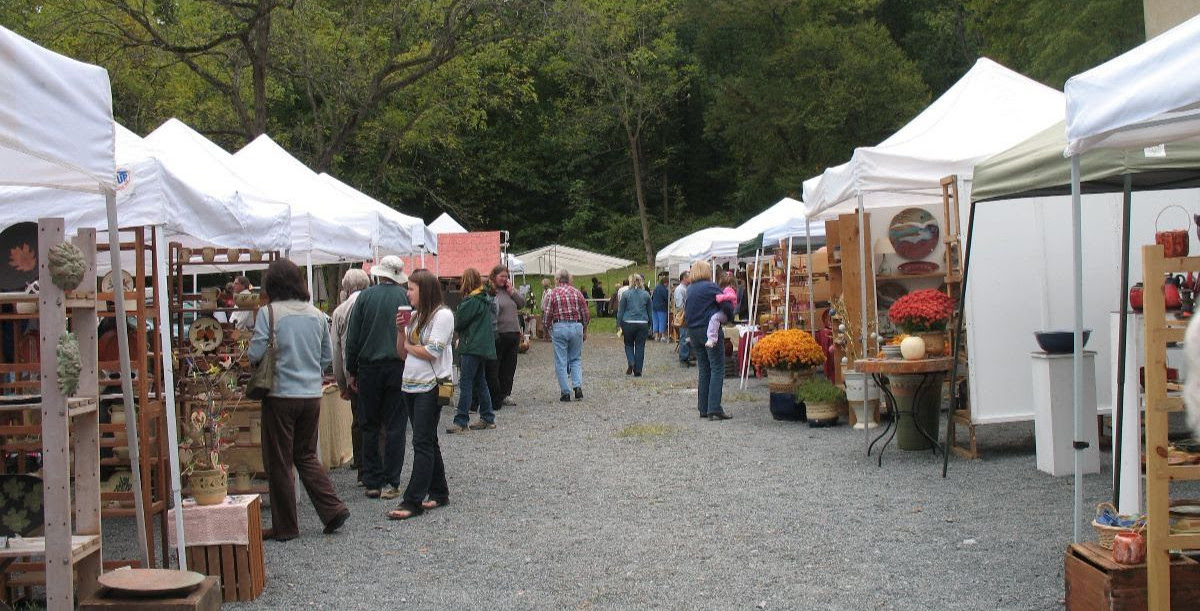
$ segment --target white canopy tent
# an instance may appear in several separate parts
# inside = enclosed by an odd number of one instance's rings
[[[453,233],[466,233],[469,231],[456,221],[447,213],[441,213],[433,222],[429,224],[429,228],[434,234]]]
[[[1167,143],[1200,140],[1200,70],[1200,16],[1196,16],[1136,48],[1101,65],[1068,79],[1065,87],[1067,145],[1064,153],[1071,158],[1074,331],[1074,440],[1084,439],[1083,382],[1084,277],[1080,155],[1092,149],[1152,147]],[[1082,521],[1081,448],[1076,448],[1074,537],[1079,541]],[[1152,600],[1164,595],[1161,582],[1151,584]]]
[[[377,208],[382,216],[403,227],[407,228],[410,236],[411,248],[410,252],[427,252],[437,254],[437,243],[436,236],[420,218],[408,215],[401,212],[344,183],[335,177],[323,172],[319,174],[319,178],[337,190],[350,196],[370,203],[373,207]]]
[[[0,185],[51,188],[102,194],[110,235],[115,235],[118,226],[115,201],[116,175],[114,157],[114,134],[110,83],[106,70],[58,55],[0,27]],[[47,606],[53,609],[73,608],[72,526],[71,521],[46,520]],[[127,405],[134,404],[127,334],[118,334],[122,395]],[[149,567],[139,469],[133,469],[135,508],[143,564]],[[44,488],[45,505],[58,508],[71,506],[70,490],[60,482]],[[131,461],[139,461],[136,418],[127,419]],[[46,461],[66,473],[69,468],[66,451],[47,452]],[[80,514],[76,520],[99,530],[98,516]],[[120,276],[119,249],[110,249],[112,268]],[[118,319],[126,317],[122,298],[115,300]]]
[[[413,253],[410,226],[384,216],[380,208],[387,208],[372,200],[356,197],[334,187],[281,147],[266,134],[262,134],[234,154],[235,163],[255,176],[275,194],[316,218],[339,223],[368,238],[371,250],[387,253]]]
[[[154,146],[162,159],[188,180],[196,184],[214,184],[214,188],[233,189],[249,204],[256,205],[264,201],[288,204],[291,216],[291,238],[287,256],[297,262],[316,264],[367,260],[371,258],[369,238],[337,221],[313,214],[304,208],[302,203],[291,201],[240,163],[229,153],[177,119],[172,118],[146,136],[145,140]]]
[[[627,267],[633,265],[634,261],[561,245],[549,245],[517,255],[517,260],[523,263],[525,273],[536,275],[552,275],[559,269],[565,269],[574,276],[597,274],[613,269]]]
[[[780,240],[791,238],[825,238],[825,229],[823,223],[809,223],[806,214],[806,209],[803,203],[789,197],[784,197],[780,201],[738,226],[738,230],[750,232],[754,234],[762,234],[762,247],[776,246]]]
[[[756,234],[733,228],[721,227],[714,227],[700,230],[681,238],[659,250],[655,258],[656,267],[672,267],[688,264],[696,260],[710,258],[714,250],[726,250],[731,243],[733,249],[730,256],[736,256],[737,245]]]
[[[510,253],[506,253],[504,257],[504,265],[509,268],[510,274],[522,273],[521,274],[526,273],[526,267],[524,261]]]

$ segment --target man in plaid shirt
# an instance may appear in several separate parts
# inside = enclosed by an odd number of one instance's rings
[[[570,402],[572,388],[575,400],[583,399],[581,358],[583,343],[587,337],[587,327],[590,321],[589,307],[584,296],[572,283],[571,273],[560,269],[555,273],[556,287],[546,292],[542,298],[543,323],[553,343],[555,355],[555,369],[561,393],[560,401]],[[571,379],[568,387],[568,374]]]

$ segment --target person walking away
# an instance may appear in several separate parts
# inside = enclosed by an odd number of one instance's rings
[[[346,341],[346,367],[349,388],[357,393],[363,442],[362,474],[367,496],[371,498],[396,498],[400,496],[399,487],[405,452],[405,432],[408,417],[401,389],[404,373],[404,361],[397,355],[395,317],[400,306],[410,306],[404,285],[409,280],[403,271],[404,262],[399,256],[387,255],[372,267],[370,273],[379,283],[359,293],[351,313]],[[382,432],[384,439],[382,453],[378,441]]]
[[[396,352],[405,358],[403,393],[406,409],[412,416],[413,463],[409,481],[401,502],[387,516],[394,520],[407,519],[448,504],[449,492],[437,431],[441,407],[438,402],[438,381],[453,381],[453,351],[451,345],[455,322],[454,314],[443,304],[441,287],[437,277],[427,270],[419,269],[409,279],[407,297],[417,307],[407,322],[405,313],[397,313],[395,327],[397,334]]]
[[[659,282],[655,287],[652,297],[652,316],[653,332],[655,337],[655,341],[662,342],[668,341],[667,335],[668,305],[670,297],[670,293],[667,286],[668,282],[668,276],[662,275]]]
[[[738,306],[738,297],[732,276],[728,273],[722,273],[718,284],[722,291],[716,295],[715,300],[718,304],[726,303],[730,304],[732,310],[736,311]],[[723,325],[727,323],[730,319],[723,310],[718,309],[710,318],[707,325],[705,348],[712,348],[718,344],[718,335]]]
[[[239,310],[229,314],[229,322],[233,323],[238,330],[249,330],[254,328],[255,324],[255,315],[253,311]],[[246,295],[251,294],[252,285],[247,277],[243,275],[240,275],[235,277],[232,283],[232,294],[235,295],[241,294]]]
[[[473,268],[466,268],[461,278],[461,288],[464,298],[456,310],[454,329],[459,338],[458,348],[460,356],[460,379],[458,408],[452,424],[445,432],[452,434],[496,428],[491,396],[486,379],[485,370],[486,360],[496,358],[495,341],[492,329],[491,302],[482,285],[482,276]],[[472,402],[476,397],[479,404],[479,420],[469,424],[469,412]]]
[[[300,269],[290,261],[285,259],[272,262],[264,275],[264,289],[270,299],[269,306],[259,309],[248,351],[250,363],[257,364],[266,356],[270,335],[274,335],[275,357],[275,378],[273,388],[262,404],[262,456],[267,474],[271,503],[272,527],[263,537],[285,542],[300,535],[295,490],[295,470],[322,522],[325,534],[332,534],[346,522],[351,513],[337,495],[317,455],[317,438],[323,370],[332,363],[332,344],[325,315],[308,303],[309,295]]]
[[[597,314],[598,317],[604,317],[609,315],[608,303],[605,299],[606,296],[601,282],[595,276],[591,280],[592,284],[591,295],[596,304]]]
[[[691,349],[684,317],[686,299],[691,276],[687,270],[680,274],[678,285],[673,293],[674,305],[676,309],[675,324],[679,336],[678,341],[678,357],[681,365],[691,367],[695,361],[691,354]]]
[[[495,291],[493,298],[497,308],[497,330],[496,343],[498,389],[492,395],[501,397],[500,405],[494,402],[493,409],[499,409],[501,405],[507,406],[516,405],[511,397],[513,389],[518,356],[518,351],[522,336],[521,324],[519,311],[526,306],[526,300],[519,291],[514,290],[508,268],[498,264],[490,273],[491,283]]]
[[[727,302],[717,303],[716,297],[722,290],[712,281],[713,269],[707,261],[696,261],[690,269],[691,283],[688,288],[685,306],[685,320],[690,343],[696,350],[698,376],[698,410],[701,418],[713,420],[726,420],[730,418],[721,405],[724,377],[724,348],[722,338],[722,331],[718,328],[718,342],[713,348],[705,347],[708,323],[717,310],[723,310],[727,318],[733,315],[732,305]]]
[[[345,341],[349,326],[349,319],[354,304],[360,292],[368,287],[370,282],[368,274],[361,269],[353,268],[346,272],[341,283],[342,289],[346,296],[344,301],[332,313],[333,351],[333,371],[341,398],[350,401],[352,421],[352,429],[353,465],[356,470],[358,482],[362,483],[362,449],[361,422],[358,414],[357,393],[351,390],[348,383],[348,374],[345,368]]]
[[[587,338],[587,330],[590,320],[590,314],[584,295],[571,285],[571,274],[563,268],[555,273],[556,286],[545,294],[542,301],[543,323],[554,346],[556,374],[560,389],[560,402],[570,402],[573,389],[575,400],[582,400],[582,347]]]
[[[642,376],[646,340],[649,332],[649,320],[651,297],[644,287],[644,282],[640,275],[635,275],[630,287],[622,296],[617,312],[617,322],[621,327],[627,361],[626,375]]]

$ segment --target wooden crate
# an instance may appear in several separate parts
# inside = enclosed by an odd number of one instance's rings
[[[1120,565],[1113,561],[1110,552],[1093,543],[1070,544],[1065,555],[1065,580],[1066,610],[1071,611],[1089,611],[1099,609],[1118,611],[1147,609],[1147,570],[1145,564],[1133,566]],[[1171,572],[1171,609],[1181,611],[1200,608],[1200,564],[1187,557],[1179,556],[1172,559]]]
[[[220,578],[223,599],[227,602],[255,600],[265,589],[265,575],[261,519],[261,501],[256,499],[249,505],[247,518],[249,522],[249,545],[233,545],[187,546],[187,561],[189,570]]]
[[[186,595],[168,598],[122,597],[105,588],[80,603],[79,611],[126,610],[143,609],[159,611],[214,611],[221,608],[220,586],[218,578],[208,577],[195,589]]]

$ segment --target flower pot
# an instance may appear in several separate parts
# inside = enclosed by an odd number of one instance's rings
[[[212,247],[204,247],[201,252],[201,257],[204,263],[212,263],[215,261],[217,252],[216,248]]]
[[[771,392],[784,393],[791,393],[794,395],[797,387],[813,379],[813,370],[809,368],[798,370],[772,369],[767,370],[768,387]]]
[[[795,393],[790,390],[784,392],[771,392],[769,405],[772,416],[775,420],[796,421],[802,421],[806,420],[806,412],[804,403],[795,401]]]
[[[192,472],[189,478],[192,494],[198,505],[214,505],[223,502],[228,494],[228,480],[227,473],[220,469],[202,470]]]
[[[916,335],[924,340],[926,357],[934,357],[947,356],[947,344],[945,332],[927,332],[917,333]]]
[[[263,251],[256,249],[251,249],[249,252],[249,260],[252,262],[261,262],[263,258]]]
[[[873,378],[868,374],[847,369],[844,373],[844,382],[847,400],[849,404],[849,421],[856,429],[871,428],[876,428],[879,405],[880,391]]]
[[[820,403],[805,403],[806,407],[806,412],[810,426],[826,426],[836,424],[838,419],[838,404],[835,402],[824,402]]]
[[[240,250],[236,248],[229,248],[226,252],[227,259],[231,263],[235,263],[239,261],[240,257]]]

